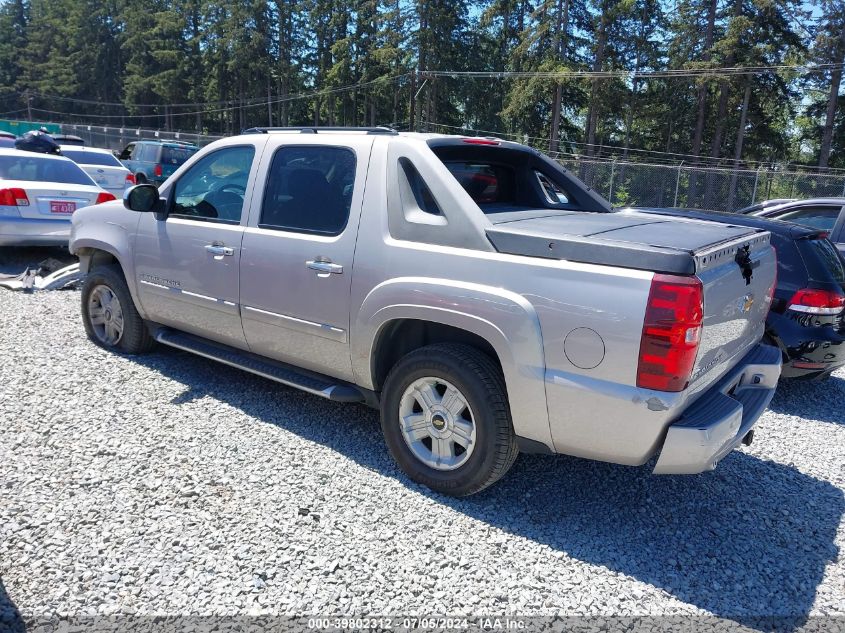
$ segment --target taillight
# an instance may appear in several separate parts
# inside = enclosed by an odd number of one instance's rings
[[[29,206],[29,202],[28,197],[24,189],[20,188],[8,188],[4,189],[0,189],[0,206]]]
[[[125,185],[135,185],[136,183],[136,179],[134,174],[130,173],[128,173],[125,178]]]
[[[637,375],[637,387],[673,392],[682,391],[687,387],[696,358],[701,336],[703,316],[703,289],[699,278],[656,274],[652,281],[646,309],[640,348]]]
[[[107,192],[103,192],[98,195],[95,204],[99,204],[115,200],[116,199],[114,195]]]
[[[161,177],[163,173],[162,167],[160,164],[156,164],[153,171],[155,177]]]
[[[797,312],[809,314],[824,315],[835,315],[845,309],[845,295],[834,291],[815,289],[802,289],[797,291],[789,301],[788,309]]]

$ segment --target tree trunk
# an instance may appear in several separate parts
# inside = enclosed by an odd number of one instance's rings
[[[592,156],[594,152],[593,147],[595,142],[596,130],[598,118],[598,79],[592,78],[587,118],[586,139],[586,156]],[[597,37],[596,55],[594,61],[593,68],[593,72],[599,72],[603,67],[607,38],[607,31],[609,24],[609,2],[603,2],[602,11]]]
[[[747,116],[747,112],[749,104],[751,91],[751,84],[750,81],[746,84],[742,105],[739,123],[735,145],[734,162],[727,207],[727,211],[734,211],[737,182],[737,172],[742,153]]]
[[[697,95],[697,114],[691,149],[690,153],[694,156],[699,156],[702,142],[706,116],[706,105],[707,87],[706,83],[702,83],[698,86]],[[702,61],[707,62],[711,60],[717,4],[717,0],[711,0],[708,9],[707,23],[702,57]],[[697,177],[691,173],[688,193],[687,206],[692,206],[697,198]]]
[[[828,100],[825,123],[822,132],[822,137],[818,167],[827,168],[831,149],[835,116],[838,105],[838,96],[842,78],[842,65],[837,65],[831,72],[831,83]],[[838,64],[845,60],[845,22],[843,25],[838,42],[834,61]]]

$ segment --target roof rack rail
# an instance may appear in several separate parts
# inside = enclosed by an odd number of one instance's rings
[[[138,141],[150,142],[167,143],[180,145],[197,146],[196,142],[187,141],[179,139],[173,139],[151,138],[144,137],[136,139],[129,142],[140,142]]]
[[[280,131],[287,132],[298,132],[302,134],[315,134],[321,132],[364,132],[371,134],[398,135],[397,131],[388,127],[357,127],[349,126],[345,127],[341,126],[305,126],[301,127],[253,127],[242,130],[241,134],[261,134]]]

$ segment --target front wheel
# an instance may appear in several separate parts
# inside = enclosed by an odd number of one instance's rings
[[[88,274],[83,285],[81,294],[83,323],[87,336],[96,344],[103,348],[131,354],[143,353],[153,348],[155,343],[135,306],[121,270],[114,266],[102,266],[95,269]]]
[[[381,422],[387,445],[398,465],[410,478],[437,491],[454,496],[466,496],[476,493],[493,484],[507,472],[517,457],[518,451],[510,416],[505,384],[499,368],[488,356],[473,347],[457,344],[436,344],[413,351],[401,359],[389,373],[382,393]]]

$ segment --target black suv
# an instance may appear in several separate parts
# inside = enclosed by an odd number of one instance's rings
[[[845,364],[845,262],[833,244],[828,240],[826,231],[777,220],[755,216],[684,209],[649,209],[637,211],[714,221],[741,226],[760,228],[769,231],[778,257],[778,278],[771,308],[766,324],[766,337],[770,343],[780,348],[783,354],[782,378],[826,378],[835,370]]]

